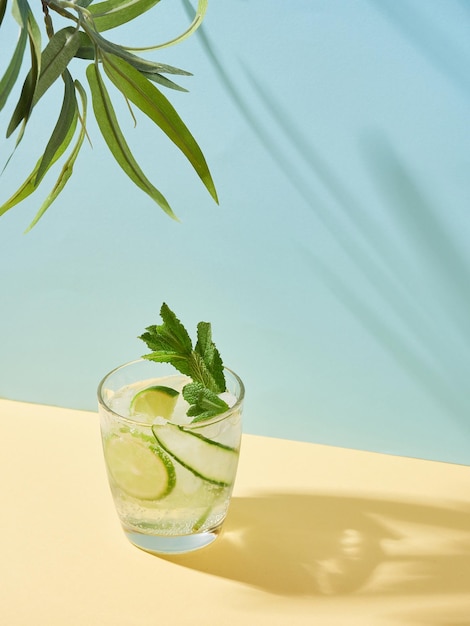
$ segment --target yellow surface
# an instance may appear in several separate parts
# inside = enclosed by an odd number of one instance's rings
[[[105,475],[97,414],[0,400],[1,435],[0,440],[1,519],[0,550],[0,624],[7,626],[148,626],[164,624],[196,626],[299,626],[470,626],[470,468],[254,436],[245,436],[234,497],[222,536],[210,547],[189,555],[159,559],[128,544],[117,521]]]

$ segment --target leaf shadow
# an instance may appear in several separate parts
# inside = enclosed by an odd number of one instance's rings
[[[234,498],[220,538],[206,549],[188,554],[162,557],[178,565],[235,581],[281,596],[311,596],[355,593],[378,595],[401,594],[470,593],[470,512],[396,501],[332,495],[275,493]],[[423,552],[423,532],[428,541]],[[456,532],[460,538],[457,545],[453,538]],[[417,540],[418,549],[412,547]]]

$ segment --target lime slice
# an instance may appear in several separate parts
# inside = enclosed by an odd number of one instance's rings
[[[133,398],[130,405],[130,413],[134,416],[138,414],[153,418],[158,416],[170,420],[178,398],[179,392],[172,388],[164,386],[152,386],[138,392]]]
[[[106,441],[104,447],[104,453],[108,469],[116,485],[126,493],[136,498],[147,500],[155,500],[160,499],[169,494],[175,486],[176,480],[175,470],[171,459],[161,450],[156,447],[147,445],[133,435],[127,435],[113,436]]]

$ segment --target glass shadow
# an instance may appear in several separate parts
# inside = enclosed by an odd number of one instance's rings
[[[265,493],[255,497],[234,497],[221,536],[212,546],[198,552],[164,558],[185,567],[240,582],[277,595],[293,596],[345,594],[360,591],[362,595],[470,593],[470,505],[464,510],[387,500],[302,493],[297,494]]]

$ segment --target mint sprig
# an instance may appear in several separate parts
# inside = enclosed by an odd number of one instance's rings
[[[191,405],[187,411],[187,415],[195,418],[191,421],[195,422],[205,420],[224,412],[229,408],[226,402],[219,397],[216,393],[208,389],[198,382],[193,382],[186,385],[182,391],[184,399]]]
[[[149,326],[139,338],[145,342],[152,353],[142,356],[147,360],[170,363],[180,372],[191,377],[192,381],[183,388],[183,396],[190,404],[187,414],[197,421],[209,418],[228,410],[229,405],[217,396],[226,390],[226,384],[222,359],[212,339],[211,323],[201,321],[197,326],[197,341],[194,348],[190,337],[186,329],[167,304],[163,302],[160,312],[163,324]]]

